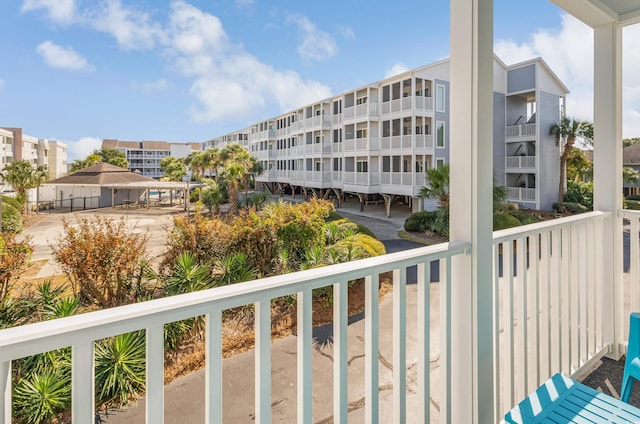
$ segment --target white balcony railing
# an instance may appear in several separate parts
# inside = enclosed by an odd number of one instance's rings
[[[347,422],[349,385],[359,378],[348,374],[347,315],[347,282],[360,278],[365,280],[365,350],[361,359],[364,363],[364,407],[372,422],[379,422],[378,337],[382,327],[378,325],[378,283],[380,273],[392,271],[393,295],[393,326],[388,326],[393,344],[393,411],[406,411],[407,369],[415,361],[419,398],[414,415],[418,421],[429,422],[430,417],[440,415],[440,422],[446,422],[457,402],[445,398],[451,383],[451,327],[450,308],[455,294],[451,285],[450,259],[472,247],[467,243],[452,242],[331,266],[38,323],[0,331],[0,392],[5,394],[0,401],[0,423],[11,423],[11,360],[70,346],[72,350],[72,417],[75,423],[94,422],[94,341],[136,330],[146,330],[147,423],[163,422],[164,324],[201,315],[206,317],[206,339],[205,400],[206,422],[221,422],[223,406],[222,344],[221,339],[223,310],[253,303],[255,311],[255,422],[270,422],[272,392],[271,377],[271,299],[296,294],[298,352],[296,356],[299,422],[311,422],[313,372],[311,365],[312,345],[311,294],[313,289],[330,286],[333,290],[333,362],[333,416],[336,421]],[[612,311],[604,305],[604,294],[612,290],[610,277],[602,274],[603,240],[614,219],[629,219],[632,233],[629,310],[640,310],[640,246],[637,235],[640,231],[640,212],[623,211],[620,218],[614,218],[612,213],[594,212],[496,232],[493,236],[493,327],[496,382],[494,389],[496,416],[500,416],[556,372],[578,376],[619,342],[605,333],[604,321],[618,320],[629,311]],[[439,304],[440,370],[437,384],[431,380],[430,363],[431,307]],[[406,312],[406,269],[417,264],[417,315],[408,318]],[[440,302],[429,299],[432,263],[439,263]],[[410,365],[406,356],[408,339],[417,349]],[[431,392],[441,394],[440,411],[430,401]],[[416,334],[406,334],[408,319],[416,319]]]
[[[526,169],[535,168],[535,164],[536,156],[506,156],[506,168],[515,169]]]
[[[75,423],[94,423],[94,341],[137,330],[146,330],[146,423],[163,422],[164,400],[164,324],[203,315],[206,321],[205,422],[222,422],[223,399],[222,350],[222,312],[229,308],[253,304],[255,313],[255,422],[260,423],[270,422],[272,396],[271,391],[271,299],[295,294],[298,306],[297,330],[298,346],[297,364],[298,414],[302,422],[311,422],[312,394],[312,290],[322,287],[333,287],[334,417],[346,423],[349,409],[348,396],[347,293],[349,281],[361,278],[365,279],[365,294],[366,346],[363,359],[365,363],[365,409],[374,422],[378,422],[379,399],[378,376],[378,291],[380,274],[392,270],[394,323],[393,328],[393,346],[394,389],[399,395],[393,397],[394,410],[404,411],[406,407],[406,356],[406,269],[418,265],[418,300],[417,368],[420,376],[419,391],[428,394],[431,386],[429,341],[430,319],[429,285],[432,262],[439,262],[464,253],[469,244],[453,242],[388,255],[243,283],[74,316],[0,331],[0,393],[11,393],[11,360],[70,346],[72,350],[72,418]],[[0,401],[0,423],[9,424],[11,420],[11,396],[4,396]],[[421,415],[428,420],[431,406],[428,398],[421,405]],[[444,394],[449,383],[444,373],[440,380]],[[450,333],[450,323],[440,321],[445,328],[443,337]],[[448,275],[442,274],[441,283],[450,287]],[[446,295],[443,304],[450,303]]]
[[[535,123],[531,124],[524,124],[512,126],[506,126],[506,137],[510,138],[531,137],[536,135],[536,124]]]
[[[507,200],[517,201],[536,202],[536,190],[537,189],[533,188],[508,187],[507,188]]]
[[[602,307],[603,292],[611,289],[610,280],[602,275],[601,268],[603,227],[606,221],[613,219],[611,213],[592,212],[586,214],[495,232],[493,237],[494,275],[494,336],[496,353],[496,405],[500,406],[497,416],[501,416],[556,372],[562,372],[568,375],[578,375],[607,353],[612,340],[605,340],[602,324],[605,312]]]

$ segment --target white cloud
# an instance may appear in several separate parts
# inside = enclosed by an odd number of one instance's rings
[[[197,101],[189,110],[190,117],[197,122],[208,122],[225,119],[246,121],[263,115],[265,108],[274,103],[282,110],[294,107],[331,96],[329,88],[317,82],[304,80],[294,71],[280,71],[262,62],[236,45],[232,45],[218,18],[182,1],[177,1],[172,4],[172,10],[168,32],[168,50],[181,74],[195,78],[189,92]]]
[[[52,67],[62,69],[76,71],[93,71],[94,67],[86,59],[81,56],[71,47],[63,47],[56,44],[49,40],[48,40],[38,45],[36,50],[42,57],[47,64]]]
[[[42,9],[46,11],[50,20],[56,23],[66,25],[72,23],[75,19],[75,0],[24,0],[21,9],[22,13]]]
[[[257,119],[265,114],[267,109],[276,107],[284,110],[329,97],[331,93],[330,88],[316,81],[305,80],[296,72],[289,70],[280,70],[260,61],[254,56],[245,51],[242,46],[231,42],[219,18],[181,0],[172,0],[167,23],[162,25],[148,13],[123,5],[121,0],[105,0],[99,3],[84,2],[85,8],[78,16],[75,23],[113,36],[122,50],[151,50],[167,60],[176,71],[192,81],[189,93],[195,101],[187,111],[193,121],[206,123],[218,120],[234,120],[244,122]],[[328,34],[319,30],[306,17],[298,17],[295,22],[303,33],[304,39],[301,46],[307,58],[319,60],[332,56],[337,50],[334,39]],[[46,56],[59,67],[91,67],[88,63],[70,48],[64,49],[48,41],[39,47],[43,56],[56,48],[62,54]],[[134,84],[133,88],[143,92],[165,89],[169,86],[166,80]],[[251,6],[255,0],[235,0],[237,5]],[[76,57],[77,61],[61,61],[60,56],[70,59]]]
[[[154,48],[159,41],[162,41],[164,34],[160,25],[152,20],[148,13],[143,12],[130,8],[123,7],[120,0],[107,0],[101,8],[87,12],[84,18],[85,23],[99,31],[107,33],[114,37],[120,47],[126,50],[145,50]]]
[[[87,156],[95,150],[99,150],[102,146],[102,142],[100,138],[87,136],[81,138],[76,141],[64,141],[67,146],[68,161],[70,162],[86,158]]]
[[[166,79],[163,78],[156,81],[152,81],[143,83],[134,83],[133,86],[134,89],[142,93],[146,94],[159,91],[163,91],[169,88],[169,84]]]
[[[350,26],[338,25],[338,28],[337,26],[339,32],[344,38],[349,39],[355,39],[356,37],[354,30]]]
[[[505,63],[510,64],[540,56],[548,63],[551,68],[572,92],[567,97],[567,114],[581,119],[593,120],[593,30],[568,14],[562,14],[562,27],[556,30],[541,29],[532,35],[530,40],[521,44],[517,44],[510,40],[497,40],[494,45],[496,53]],[[640,25],[624,28],[623,35],[623,45],[625,62],[623,66],[623,137],[634,137],[640,135],[640,76],[637,70],[640,66],[640,44],[636,42],[640,37]]]
[[[334,56],[337,52],[337,46],[335,40],[330,34],[319,29],[305,16],[292,14],[287,17],[287,22],[294,23],[298,28],[302,35],[302,41],[297,50],[299,55],[305,60],[322,61]]]
[[[407,66],[402,63],[398,63],[394,65],[391,68],[386,70],[385,73],[384,77],[385,79],[405,72],[409,70]]]

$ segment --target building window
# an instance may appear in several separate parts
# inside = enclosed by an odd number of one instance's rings
[[[367,103],[368,98],[369,97],[365,96],[356,99],[356,105],[365,104]]]
[[[436,147],[440,148],[444,148],[445,146],[445,122],[441,121],[437,121],[436,126],[437,127],[436,134]]]
[[[442,168],[445,164],[445,160],[443,158],[440,158],[436,159],[436,169],[442,169]]]
[[[366,161],[357,161],[356,164],[356,172],[359,172],[364,173],[368,172],[368,162]]]
[[[443,85],[436,85],[436,111],[439,112],[445,112],[446,105],[445,96],[445,86]]]
[[[360,129],[356,130],[356,138],[360,139],[368,137],[367,136],[367,130],[365,127],[364,129]]]

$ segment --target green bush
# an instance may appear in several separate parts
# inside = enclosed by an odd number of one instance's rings
[[[640,195],[628,195],[630,196],[626,196],[626,198],[627,200],[640,201]]]
[[[569,181],[567,184],[567,190],[564,196],[564,203],[575,203],[579,204],[583,206],[588,210],[593,209],[593,182],[586,183]],[[579,212],[573,212],[576,213],[581,213]]]
[[[520,210],[516,208],[511,208],[513,209],[506,211],[502,212],[507,212],[511,215],[519,220],[521,224],[526,225],[542,221],[541,216],[537,214],[533,214]]]
[[[416,232],[422,232],[426,231],[428,221],[430,212],[424,211],[414,213],[408,217],[405,221],[404,226],[405,231]]]
[[[493,230],[496,231],[508,228],[516,227],[522,225],[522,222],[516,217],[509,213],[503,212],[498,212],[493,214]]]
[[[564,202],[557,202],[552,205],[554,211],[562,214],[569,213],[574,213],[574,214],[587,212],[590,209],[580,203]]]
[[[625,201],[626,207],[627,209],[634,210],[640,210],[640,201],[638,200],[631,200],[627,198],[626,203]]]
[[[3,198],[2,213],[2,220],[1,231],[9,233],[20,233],[23,229],[23,221],[21,213],[19,208],[14,207],[12,203],[3,201],[6,198]]]

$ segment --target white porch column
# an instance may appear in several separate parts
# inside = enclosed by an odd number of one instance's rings
[[[492,319],[492,190],[493,104],[493,0],[451,0],[450,123],[450,160],[451,170],[450,239],[468,241],[472,247],[469,255],[455,257],[452,262],[451,345],[451,373],[450,392],[455,398],[450,400],[451,414],[449,422],[460,423],[492,423],[500,420],[495,416],[494,399],[494,365]]]
[[[610,355],[617,360],[621,355],[617,344],[623,337],[623,323],[628,317],[623,317],[623,273],[622,220],[615,215],[622,205],[622,36],[620,24],[612,23],[594,28],[594,186],[594,210],[611,211],[614,217],[609,225],[605,225],[602,249],[602,278],[612,283],[612,290],[605,290],[603,294],[603,320],[604,343],[613,343],[614,348]]]

